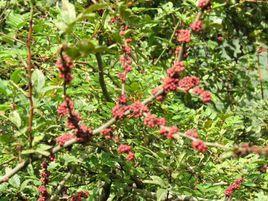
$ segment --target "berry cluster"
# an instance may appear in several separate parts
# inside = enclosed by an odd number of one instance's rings
[[[111,128],[105,128],[107,129],[103,129],[100,133],[107,139],[111,139],[112,137],[111,132],[112,134],[113,129]]]
[[[238,178],[240,179],[237,179],[229,186],[228,187],[225,191],[224,193],[226,197],[231,197],[234,191],[239,189],[240,188],[243,181],[244,181],[243,178]]]
[[[191,89],[199,85],[200,81],[199,78],[198,78],[194,76],[187,76],[185,77],[180,80],[179,79],[178,88],[181,90],[185,92],[187,92]]]
[[[131,161],[135,159],[135,154],[131,151],[131,147],[128,145],[121,144],[118,148],[118,153],[121,154],[126,153],[127,155],[126,159],[129,161]]]
[[[198,20],[196,21],[191,24],[190,25],[191,30],[192,28],[192,31],[196,32],[200,32],[203,28],[203,24],[201,20]]]
[[[72,134],[65,133],[67,134],[64,134],[56,138],[56,143],[60,145],[60,146],[64,146],[65,143],[70,140],[76,137]]]
[[[89,193],[86,191],[81,191],[77,192],[77,194],[72,196],[70,199],[70,201],[82,201],[82,198],[88,198],[89,197]]]
[[[130,115],[128,116],[131,118],[139,118],[143,116],[143,113],[147,113],[149,111],[147,107],[148,106],[146,106],[139,101],[137,101],[135,102],[129,106]]]
[[[144,125],[149,126],[147,127],[153,128],[159,126],[164,126],[166,124],[166,120],[163,118],[158,118],[155,114],[147,113],[145,118],[144,119]]]
[[[211,102],[211,93],[208,91],[204,90],[199,87],[195,87],[193,90],[193,93],[200,96],[201,100],[205,103],[207,103]]]
[[[46,161],[43,161],[41,165],[42,167],[40,175],[40,178],[41,176],[40,180],[42,184],[43,185],[39,186],[38,190],[39,192],[39,196],[38,201],[47,201],[49,195],[46,187],[49,181],[49,176],[50,174],[48,170],[47,169],[48,165]]]
[[[81,122],[81,118],[78,113],[74,110],[74,104],[72,100],[68,97],[66,97],[64,102],[59,106],[57,111],[58,111],[59,116],[64,117],[68,116],[67,117],[67,127],[70,129],[75,131],[77,139],[81,142],[84,141],[88,140],[92,135],[92,129],[87,127],[86,125],[79,123]],[[57,138],[57,143],[61,146],[63,146],[65,142],[74,137],[73,135],[69,134],[65,134]]]
[[[63,78],[65,80],[66,84],[69,84],[72,80],[73,78],[71,74],[71,71],[74,65],[72,60],[69,56],[65,55],[62,56],[62,57],[57,60],[56,65],[58,68],[60,72],[60,78]]]
[[[117,103],[112,110],[112,114],[114,118],[119,119],[123,119],[125,115],[125,112],[128,111],[129,107],[129,106],[118,104],[120,103]]]
[[[199,136],[197,130],[198,129],[189,129],[191,130],[187,130],[185,133],[186,135],[194,138],[199,138]]]
[[[180,29],[182,30],[178,30],[176,34],[177,36],[177,41],[181,43],[189,43],[191,40],[191,35],[190,30],[184,29]]]
[[[124,70],[124,71],[118,74],[118,76],[122,83],[124,83],[126,82],[127,74],[128,73],[132,70],[132,63],[131,54],[132,50],[130,44],[132,41],[132,39],[131,38],[127,38],[125,39],[124,40],[124,46],[123,44],[122,49],[123,53],[120,58],[120,62]],[[128,29],[128,27],[126,26],[120,31],[120,35],[123,36],[125,36],[126,32]]]
[[[209,149],[208,148],[202,140],[196,139],[198,140],[193,140],[192,143],[192,148],[200,152],[205,152]]]
[[[210,0],[199,0],[198,4],[196,5],[203,10],[210,9],[211,5],[211,4]]]
[[[179,130],[176,126],[172,126],[170,127],[162,127],[160,131],[160,134],[165,136],[169,139],[173,139],[174,138],[174,134],[175,134],[180,131]]]

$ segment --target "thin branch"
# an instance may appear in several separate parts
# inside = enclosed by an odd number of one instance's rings
[[[29,92],[28,96],[30,105],[30,109],[29,113],[28,122],[29,144],[31,148],[32,146],[33,137],[32,132],[32,128],[34,112],[33,94],[32,75],[32,68],[33,68],[31,60],[32,60],[31,45],[32,40],[33,22],[33,6],[31,3],[30,20],[29,25],[29,29],[26,46],[27,46],[27,62],[28,80],[28,84]]]
[[[96,53],[96,55],[95,55],[97,60],[98,68],[99,78],[99,82],[104,96],[106,101],[111,102],[112,102],[112,100],[107,90],[106,84],[104,79],[103,64],[102,60],[101,55],[100,53]]]
[[[58,196],[57,196],[60,192],[64,186],[65,182],[70,178],[72,174],[72,169],[70,172],[69,171],[67,175],[65,175],[65,176],[61,182],[60,182],[55,191],[49,200],[49,201],[53,201],[57,200]]]

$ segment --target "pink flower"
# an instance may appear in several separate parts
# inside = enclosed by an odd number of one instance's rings
[[[176,91],[179,81],[178,79],[174,78],[166,77],[165,79],[164,77],[163,83],[163,87],[165,92],[174,91]]]
[[[128,145],[121,144],[118,149],[118,153],[122,154],[123,153],[129,153],[131,151],[131,147]]]
[[[127,98],[126,94],[122,94],[119,98],[118,102],[121,104],[126,104],[127,102]]]
[[[125,83],[126,81],[126,75],[127,73],[125,71],[121,73],[118,73],[118,76],[122,83]]]
[[[171,126],[173,127],[165,127],[161,128],[160,133],[161,134],[165,136],[169,139],[173,139],[174,138],[174,134],[175,134],[180,131],[179,130],[176,126]]]
[[[157,126],[162,126],[160,125],[164,126],[166,124],[166,120],[163,118],[157,118],[157,116],[153,114],[148,113],[144,119],[144,124],[151,128],[153,128]]]
[[[40,186],[39,185],[38,190],[41,194],[46,194],[47,192],[47,190],[45,186]]]
[[[101,134],[105,136],[109,135],[112,131],[112,128],[107,128],[103,130],[102,129]]]
[[[74,109],[74,104],[71,100],[71,99],[67,97],[63,103],[59,105],[59,106],[57,110],[57,111],[60,117],[61,115],[61,117],[65,116]]]
[[[135,159],[135,154],[134,153],[130,151],[127,156],[126,159],[129,161],[131,161]]]
[[[208,103],[210,102],[212,97],[211,98],[211,93],[208,91],[206,91],[199,87],[195,87],[193,90],[193,93],[199,95],[204,103]]]
[[[186,135],[196,138],[200,137],[198,135],[197,129],[191,129],[189,131],[188,129],[185,133]]]
[[[234,191],[239,189],[240,188],[243,181],[244,181],[243,178],[240,178],[236,180],[235,179],[234,183],[233,183],[229,186],[228,187],[225,191],[225,193],[224,191],[226,197],[231,197]]]
[[[200,32],[203,28],[203,24],[201,20],[197,20],[199,21],[196,21],[191,24],[190,25],[191,29],[195,32]]]
[[[64,146],[65,143],[70,140],[76,137],[72,134],[65,133],[67,134],[64,134],[56,138],[57,145],[58,143],[60,146]]]
[[[198,5],[199,8],[204,9],[208,9],[211,5],[210,0],[199,0]]]
[[[184,66],[183,62],[174,62],[173,66],[167,70],[167,73],[169,77],[173,78],[178,77],[179,74],[185,69]]]
[[[208,103],[211,102],[211,97],[212,99],[211,94],[209,91],[205,91],[201,94],[201,98],[204,103]]]
[[[180,89],[186,92],[187,92],[192,88],[198,85],[199,85],[200,81],[198,80],[200,79],[194,76],[187,76],[185,77],[179,81],[178,86]]]
[[[69,84],[73,78],[72,79],[71,70],[72,69],[74,65],[73,66],[73,62],[72,60],[69,56],[65,55],[64,54],[63,59],[61,58],[59,58],[56,63],[56,65],[58,68],[60,72],[60,78],[63,78],[67,84]]]
[[[191,40],[191,35],[190,30],[178,30],[177,33],[177,41],[181,43],[189,43]]]
[[[113,109],[112,110],[113,117],[117,119],[121,119],[125,116],[125,112],[130,108],[127,106],[121,105],[117,103]]]
[[[194,140],[193,139],[192,144],[193,149],[194,149],[200,152],[205,152],[209,149],[208,148],[202,140]]]
[[[143,116],[143,113],[147,113],[149,111],[147,107],[148,106],[146,106],[139,101],[134,102],[131,106],[130,104],[129,109],[131,113],[129,116],[130,118],[134,117],[132,118],[138,118]]]

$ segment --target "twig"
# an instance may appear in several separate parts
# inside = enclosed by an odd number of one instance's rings
[[[113,101],[112,100],[107,90],[106,84],[104,79],[103,64],[102,60],[101,55],[100,53],[96,53],[96,55],[95,55],[97,60],[98,68],[99,78],[99,82],[104,96],[106,101],[109,102]]]
[[[28,120],[28,125],[29,141],[30,149],[32,146],[33,137],[32,132],[32,128],[34,112],[33,95],[32,75],[32,64],[31,59],[32,61],[31,44],[32,39],[33,23],[33,6],[31,2],[30,20],[29,25],[29,29],[26,46],[27,46],[27,62],[28,80],[29,93],[28,95],[30,106],[30,108]]]
[[[72,170],[69,172],[68,173],[59,184],[56,189],[53,195],[49,200],[50,201],[58,200],[57,199],[58,192],[59,194],[62,188],[63,188],[66,181],[70,178],[72,174]]]
[[[262,99],[264,99],[264,95],[263,82],[263,78],[261,69],[260,64],[260,58],[258,57],[260,57],[258,53],[257,56],[257,63],[259,78],[261,90],[261,95]]]

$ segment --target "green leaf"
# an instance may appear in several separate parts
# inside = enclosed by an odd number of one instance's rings
[[[19,114],[18,111],[15,110],[13,111],[9,114],[9,120],[13,123],[19,128],[21,127],[21,119]]]
[[[3,93],[1,94],[7,95],[7,86],[6,86],[4,81],[1,79],[0,80],[0,93]]]
[[[42,92],[45,84],[45,77],[42,71],[38,69],[35,69],[32,75],[32,78],[33,84],[35,87],[37,92],[40,93]]]
[[[157,201],[161,201],[165,199],[167,195],[168,190],[166,189],[159,188],[159,190],[158,188],[156,193]]]
[[[74,5],[67,0],[62,0],[62,12],[61,10],[62,19],[68,24],[70,24],[75,21],[76,17],[76,13]]]
[[[14,176],[9,179],[9,184],[16,188],[19,188],[20,186],[20,179],[19,175],[15,174]]]
[[[150,176],[152,180],[145,180],[144,183],[149,183],[158,185],[164,187],[166,187],[167,183],[161,178],[158,176]]]

